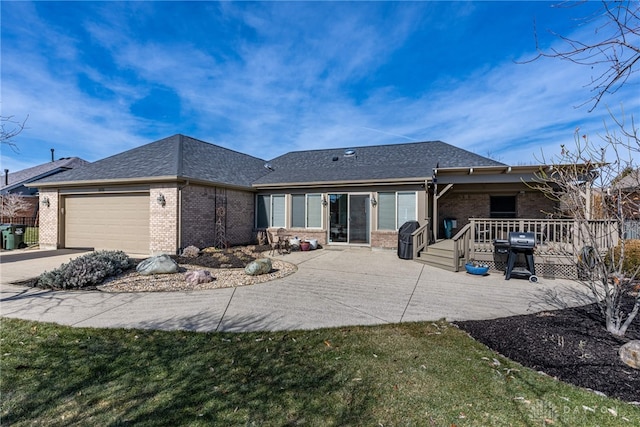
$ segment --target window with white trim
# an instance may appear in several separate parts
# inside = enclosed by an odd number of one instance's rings
[[[396,230],[407,221],[412,221],[417,219],[417,192],[380,192],[378,195],[378,230]]]
[[[322,228],[322,213],[321,194],[294,194],[292,197],[292,202],[291,223],[292,227],[307,228]]]
[[[258,228],[277,227],[285,227],[286,211],[285,195],[258,195],[257,198],[256,213],[257,219],[256,223]]]

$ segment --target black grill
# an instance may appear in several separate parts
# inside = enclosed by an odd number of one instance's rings
[[[497,240],[493,242],[497,253],[508,253],[505,272],[505,280],[509,280],[512,276],[526,278],[533,282],[537,282],[538,278],[535,274],[535,266],[533,254],[535,247],[535,234],[530,232],[510,232],[508,236],[508,240]],[[514,267],[519,254],[523,254],[526,261],[526,268],[518,267]]]

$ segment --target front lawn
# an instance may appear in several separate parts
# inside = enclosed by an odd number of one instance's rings
[[[312,331],[232,334],[103,329],[84,329],[2,318],[0,381],[2,425],[188,425],[193,426],[228,425],[299,425],[322,426],[341,425],[482,426],[599,425],[603,426],[640,425],[640,409],[618,400],[603,397],[563,383],[523,367],[500,356],[446,322],[327,329]]]

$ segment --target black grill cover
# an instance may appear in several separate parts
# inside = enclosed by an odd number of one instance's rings
[[[413,259],[413,243],[411,235],[420,227],[419,221],[406,221],[400,228],[398,232],[398,250],[397,248],[398,257],[402,259]]]

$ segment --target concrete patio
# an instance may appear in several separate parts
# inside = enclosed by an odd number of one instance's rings
[[[258,285],[205,291],[141,293],[106,293],[98,291],[53,291],[20,287],[8,283],[36,276],[44,270],[52,268],[83,252],[9,258],[6,253],[0,256],[0,313],[3,317],[18,318],[80,327],[157,329],[166,330],[221,331],[285,330],[437,320],[445,318],[449,321],[487,319],[549,310],[590,302],[584,288],[571,281],[545,278],[534,284],[518,279],[505,280],[501,274],[474,276],[462,272],[454,273],[396,257],[396,252],[345,247],[278,255],[280,259],[296,264],[299,271],[287,277]]]

